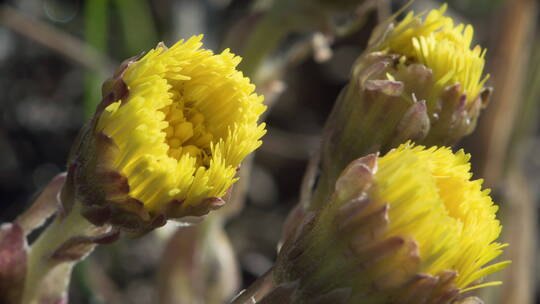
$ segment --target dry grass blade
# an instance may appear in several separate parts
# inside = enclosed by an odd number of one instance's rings
[[[90,70],[92,70],[104,75],[111,74],[113,65],[110,59],[104,57],[98,52],[84,42],[70,35],[60,31],[49,25],[43,22],[23,14],[11,7],[6,5],[0,5],[0,23],[13,31],[46,47],[66,57]]]

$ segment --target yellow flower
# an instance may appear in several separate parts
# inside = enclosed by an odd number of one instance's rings
[[[426,149],[422,146],[415,147],[410,144],[404,144],[378,159],[378,169],[374,176],[375,186],[369,195],[376,202],[387,202],[389,206],[389,228],[384,237],[403,235],[411,237],[418,245],[419,254],[422,261],[419,268],[420,272],[435,275],[445,270],[457,271],[455,285],[463,291],[475,281],[504,267],[509,262],[502,262],[484,268],[484,265],[502,253],[501,249],[507,245],[495,242],[499,235],[502,227],[496,217],[497,206],[493,204],[489,195],[490,191],[481,189],[482,180],[471,180],[470,166],[469,162],[470,156],[461,150],[454,154],[450,149],[433,147]],[[501,282],[491,282],[469,287],[473,289],[497,284]]]
[[[406,143],[379,158],[374,154],[354,161],[345,169],[336,183],[332,200],[320,211],[308,216],[296,235],[287,240],[280,253],[274,276],[278,284],[298,283],[299,297],[295,303],[309,303],[319,298],[339,293],[343,303],[417,303],[423,301],[431,303],[448,303],[460,293],[483,287],[497,285],[502,282],[480,282],[484,277],[507,266],[509,261],[486,265],[501,254],[506,245],[496,242],[502,228],[496,217],[497,206],[493,204],[488,190],[481,190],[481,180],[471,180],[469,156],[462,151],[454,153],[448,148],[427,148]]]
[[[82,201],[91,201],[88,205],[110,207],[112,202],[116,204],[113,209],[122,209],[134,212],[146,223],[161,215],[160,222],[165,218],[201,215],[224,203],[221,199],[236,180],[235,175],[241,161],[261,144],[260,138],[265,134],[265,126],[256,122],[265,109],[262,96],[254,95],[254,85],[235,68],[242,59],[225,50],[220,55],[201,48],[202,35],[192,37],[186,41],[180,41],[170,48],[160,44],[142,57],[126,61],[114,76],[104,84],[104,99],[92,122],[92,136],[99,138],[92,144],[86,144],[87,149],[79,149],[78,154],[87,155],[92,146],[99,146],[94,152],[97,164],[86,165],[84,161],[79,161],[84,168],[77,175],[87,187],[102,193],[103,197],[96,198],[81,191]],[[101,180],[89,176],[102,176]],[[107,221],[94,218],[94,222]]]
[[[420,63],[431,69],[436,82],[435,87],[438,93],[446,86],[461,83],[461,91],[469,97],[469,101],[475,100],[490,75],[482,76],[485,63],[484,57],[486,50],[477,45],[471,48],[474,28],[470,25],[459,24],[455,26],[452,18],[444,15],[448,5],[444,4],[440,9],[416,15],[412,11],[407,14],[405,18],[389,31],[387,36],[377,48],[387,53],[400,54],[398,69],[412,63]]]

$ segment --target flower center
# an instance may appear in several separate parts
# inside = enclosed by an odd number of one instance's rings
[[[187,101],[185,101],[179,92],[173,90],[173,103],[160,110],[165,114],[165,119],[168,123],[168,127],[162,130],[166,133],[166,142],[169,146],[168,155],[178,160],[185,154],[195,157],[198,165],[208,166],[211,153],[210,148],[210,144],[214,136],[207,131],[205,124],[205,117]]]

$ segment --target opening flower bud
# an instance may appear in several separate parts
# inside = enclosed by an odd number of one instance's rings
[[[381,157],[373,154],[354,161],[343,171],[336,184],[332,200],[313,216],[308,216],[296,235],[290,235],[280,252],[273,276],[277,284],[297,284],[294,303],[313,303],[334,295],[340,298],[331,303],[448,303],[469,290],[500,284],[502,282],[482,282],[482,278],[509,265],[509,260],[485,266],[502,253],[503,244],[496,242],[502,228],[496,217],[497,206],[493,204],[488,190],[481,190],[481,180],[471,180],[469,156],[462,151],[454,153],[448,148],[426,148],[407,143]]]
[[[180,41],[170,48],[160,44],[143,56],[130,59],[123,63],[113,77],[106,81],[103,87],[103,99],[93,118],[81,133],[79,143],[74,147],[69,164],[69,185],[63,195],[70,195],[83,204],[83,212],[90,221],[97,224],[109,222],[131,230],[147,229],[163,224],[166,219],[203,215],[223,204],[222,198],[236,180],[235,175],[241,161],[261,144],[260,138],[265,134],[265,126],[256,122],[265,109],[262,97],[253,93],[255,88],[236,68],[241,59],[226,50],[219,54],[201,48],[201,36],[196,36],[184,41]]]

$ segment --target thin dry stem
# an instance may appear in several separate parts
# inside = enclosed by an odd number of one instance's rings
[[[86,43],[43,22],[26,15],[7,5],[0,5],[0,23],[15,32],[48,48],[66,57],[88,69],[104,75],[108,75],[112,73],[112,61],[105,57],[96,50]]]

